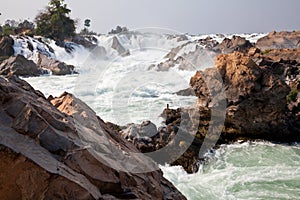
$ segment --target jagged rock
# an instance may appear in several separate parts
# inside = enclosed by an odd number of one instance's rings
[[[5,36],[0,39],[0,57],[9,57],[14,55],[14,48],[13,50],[14,41],[11,37],[7,36]]]
[[[37,65],[42,68],[47,69],[51,71],[53,75],[63,75],[72,74],[74,71],[74,67],[73,65],[69,65],[65,63],[58,61],[47,56],[43,54],[39,53],[38,56],[38,58]]]
[[[216,51],[220,51],[222,53],[231,53],[235,51],[246,52],[253,46],[249,41],[242,37],[238,36],[233,36],[231,39],[227,38],[224,39],[221,44],[218,45],[214,47],[215,52]]]
[[[188,40],[188,37],[185,35],[180,35],[179,37],[178,35],[177,42],[185,41]]]
[[[107,54],[106,49],[102,46],[97,45],[98,42],[96,37],[91,36],[76,36],[72,38],[72,42],[76,43],[77,44],[81,45],[86,48],[90,50],[91,54],[92,55],[90,55],[92,59],[105,59],[107,58]]]
[[[286,97],[289,93],[290,89],[282,79],[268,68],[264,67],[260,67],[248,56],[242,53],[237,52],[227,55],[221,55],[216,59],[215,68],[205,70],[203,74],[199,72],[192,78],[190,83],[199,99],[200,106],[206,106],[210,107],[211,103],[210,94],[205,84],[205,79],[215,79],[216,70],[218,70],[222,78],[223,83],[219,82],[220,84],[224,84],[226,95],[227,104],[226,113],[225,130],[220,139],[224,141],[231,141],[238,138],[255,139],[265,139],[273,141],[292,141],[299,140],[300,133],[290,131],[289,122],[286,121],[285,114],[285,109],[287,104]],[[219,91],[213,91],[216,93]]]
[[[72,39],[72,43],[73,42],[80,45],[84,46],[86,48],[90,49],[94,49],[97,45],[92,42],[93,41],[96,42],[97,42],[97,39],[94,37],[90,38],[92,41],[90,41],[85,38],[87,37],[80,36],[76,35],[78,36],[74,36]]]
[[[254,54],[250,53],[246,54],[239,52],[223,55],[219,55],[216,60],[214,68],[208,68],[202,72],[198,71],[191,79],[190,84],[198,98],[197,103],[195,107],[174,109],[165,109],[162,116],[165,118],[166,127],[159,128],[159,134],[160,138],[153,140],[157,149],[162,148],[174,140],[178,133],[178,130],[184,129],[184,124],[191,122],[187,127],[196,127],[197,131],[192,137],[194,138],[191,144],[183,154],[170,165],[180,165],[189,173],[193,173],[199,169],[199,163],[203,157],[202,145],[209,148],[213,145],[234,142],[240,139],[245,140],[251,140],[260,139],[279,142],[295,142],[300,141],[300,97],[299,88],[295,89],[296,85],[300,83],[299,68],[300,65],[294,60],[277,60],[282,56],[279,54],[270,58],[256,50],[253,50]],[[283,57],[294,56],[291,52],[285,49]],[[290,79],[294,77],[294,83],[288,86],[285,82]],[[179,142],[178,148],[188,142],[184,139]],[[258,66],[254,61],[258,59],[262,59]],[[205,141],[215,141],[215,143],[205,143]],[[224,90],[226,96],[224,96],[222,90]],[[190,134],[194,133],[188,129]],[[210,129],[212,134],[208,135]],[[198,112],[199,116],[194,114]]]
[[[125,139],[133,142],[137,148],[138,149],[142,152],[147,152],[154,151],[154,147],[153,140],[152,138],[157,137],[158,133],[156,125],[149,121],[145,121],[141,124],[131,124],[127,125],[127,127],[121,131],[120,132],[121,136]]]
[[[255,47],[251,47],[248,52],[248,55],[251,56],[256,56],[256,55],[261,53],[260,49],[259,49]]]
[[[175,94],[182,96],[195,96],[194,91],[192,88],[186,88],[188,89],[184,89],[177,92]]]
[[[129,50],[126,50],[119,41],[117,37],[115,35],[113,38],[112,48],[116,50],[117,51],[119,55],[124,57],[125,56],[129,56],[130,54]]]
[[[264,52],[263,51],[261,56],[260,54],[260,57],[264,57],[269,58],[277,62],[281,60],[294,60],[300,63],[300,49],[272,49],[274,50],[269,50]]]
[[[18,55],[15,57],[13,56],[4,61],[0,64],[0,75],[9,76],[15,75],[20,76],[38,76],[42,74],[43,74],[43,70],[38,67],[33,61],[29,60],[27,60],[24,56],[20,55]]]
[[[64,93],[61,97],[52,99],[50,103],[40,92],[35,90],[25,81],[13,76],[8,79],[0,78],[0,184],[0,199],[116,199],[186,199],[176,189],[173,185],[163,178],[161,171],[157,171],[135,174],[128,171],[123,171],[124,167],[129,166],[127,154],[132,153],[138,153],[134,146],[121,138],[116,132],[111,129],[84,103],[70,94]],[[149,158],[139,157],[138,166],[147,168],[151,165]]]
[[[217,54],[213,49],[217,44],[218,46],[218,42],[209,37],[206,37],[208,38],[198,40],[193,42],[190,41],[186,43],[172,49],[171,50],[165,57],[167,60],[156,65],[153,65],[149,66],[149,69],[155,69],[158,71],[167,71],[171,68],[178,65],[179,70],[197,70],[198,68],[202,68],[207,67],[212,65],[214,59]],[[186,48],[189,48],[189,45],[193,46],[195,49],[180,55],[179,54],[180,51]]]
[[[127,33],[128,32],[128,28],[126,27],[117,26],[116,29],[112,29],[108,34],[114,34]]]
[[[271,32],[266,36],[262,38],[261,38],[257,41],[256,46],[258,48],[262,50],[260,51],[265,51],[270,49],[274,49],[291,48],[298,49],[300,46],[300,31],[287,32],[287,31],[278,32],[272,31],[274,32]]]

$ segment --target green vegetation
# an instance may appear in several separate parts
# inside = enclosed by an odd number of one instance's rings
[[[10,36],[8,35],[14,34],[14,32],[13,28],[7,25],[4,25],[2,28],[2,30],[1,35],[6,36]]]
[[[263,55],[270,53],[272,50],[272,49],[268,49],[262,52]]]
[[[35,21],[37,26],[36,29],[36,34],[56,40],[61,41],[62,41],[75,35],[75,31],[76,29],[75,25],[75,21],[69,17],[71,10],[67,8],[67,6],[64,2],[64,0],[50,0],[49,5],[45,8],[47,9],[43,11],[37,15]]]
[[[296,88],[292,88],[290,92],[287,96],[286,98],[288,102],[295,102],[297,100],[298,90]]]
[[[28,34],[33,34],[34,32],[34,23],[27,21],[29,20],[20,21],[10,20],[6,20],[3,26],[1,27],[0,25],[0,35],[2,36],[6,36],[10,35],[23,33]]]
[[[89,30],[90,25],[91,21],[90,19],[85,19],[84,24],[84,28],[80,31],[79,35],[97,35],[97,33]]]

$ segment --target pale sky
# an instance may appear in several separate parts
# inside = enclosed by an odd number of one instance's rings
[[[91,19],[91,29],[99,33],[106,33],[117,25],[126,26],[132,29],[147,27],[158,27],[172,29],[184,33],[200,34],[217,33],[240,33],[269,32],[273,30],[300,30],[300,0],[86,0],[82,1],[78,0],[66,0],[68,7],[72,10],[71,17],[79,20],[79,26],[82,26],[84,19],[88,18]],[[7,19],[28,19],[33,20],[37,13],[47,5],[48,0],[28,0],[24,1],[16,0],[9,0],[1,3],[0,12],[1,12],[0,21],[1,25]]]

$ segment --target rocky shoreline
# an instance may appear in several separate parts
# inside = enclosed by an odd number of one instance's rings
[[[195,173],[203,156],[201,145],[208,145],[206,150],[220,144],[229,143],[241,140],[253,140],[260,139],[275,142],[300,142],[300,67],[299,46],[300,36],[299,32],[272,32],[254,44],[240,37],[225,40],[219,45],[210,39],[197,41],[207,45],[209,52],[216,56],[214,67],[201,71],[197,71],[190,81],[191,88],[178,94],[195,94],[199,99],[192,107],[174,109],[166,108],[162,114],[165,120],[165,126],[157,128],[150,120],[140,124],[133,124],[123,127],[104,121],[86,104],[69,93],[65,93],[56,98],[50,97],[46,99],[42,93],[34,89],[26,82],[14,76],[37,76],[44,73],[44,69],[50,70],[53,74],[62,75],[73,73],[74,67],[51,59],[42,53],[37,64],[19,55],[11,58],[14,54],[10,38],[2,38],[0,44],[0,74],[7,78],[0,77],[0,159],[0,180],[7,184],[0,184],[0,199],[50,199],[54,196],[60,199],[186,199],[168,180],[164,179],[160,170],[142,173],[130,173],[121,167],[128,166],[127,154],[131,152],[138,153],[149,153],[161,150],[170,145],[169,149],[165,152],[168,157],[173,158],[171,165],[180,165],[189,173]],[[182,57],[174,58],[180,49],[174,49],[169,55],[168,64],[160,64],[157,70],[167,70],[175,63],[185,68],[187,64]],[[114,47],[119,54],[130,55],[125,48],[119,47],[119,42],[115,40]],[[152,164],[142,158],[136,157],[140,166],[147,168]],[[164,164],[164,159],[152,157],[158,164]],[[191,52],[190,57],[201,56],[206,54]],[[93,48],[93,43],[76,39]],[[108,155],[103,149],[108,150],[114,154]],[[100,48],[99,53],[103,56],[104,50]],[[177,134],[184,128],[182,135]],[[120,166],[117,170],[111,166]],[[94,143],[95,139],[101,143]]]

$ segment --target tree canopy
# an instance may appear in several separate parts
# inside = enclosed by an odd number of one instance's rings
[[[51,38],[59,41],[63,41],[64,39],[72,37],[75,33],[76,28],[75,25],[75,21],[69,17],[71,10],[67,8],[67,6],[64,2],[64,0],[50,0],[49,4],[44,11],[40,12],[36,17],[35,21],[37,26],[36,29],[36,34]]]

